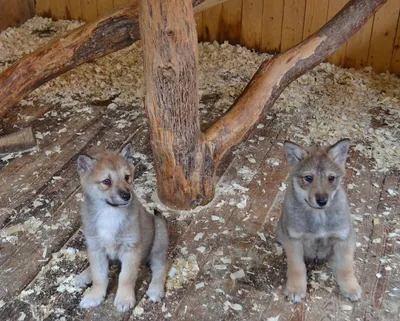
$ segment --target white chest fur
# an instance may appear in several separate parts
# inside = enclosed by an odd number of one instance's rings
[[[126,216],[117,208],[106,207],[99,209],[97,216],[96,224],[97,236],[99,242],[105,249],[107,253],[111,258],[115,258],[116,255],[118,234],[123,226]]]

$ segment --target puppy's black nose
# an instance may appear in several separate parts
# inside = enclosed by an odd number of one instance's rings
[[[328,199],[325,197],[316,197],[316,203],[321,207],[323,207],[328,203]]]
[[[130,192],[122,192],[121,190],[120,195],[120,197],[125,201],[129,201],[131,197],[131,196]]]

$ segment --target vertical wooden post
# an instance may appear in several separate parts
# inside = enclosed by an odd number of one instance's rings
[[[143,42],[145,80],[146,86],[145,107],[149,120],[151,132],[151,141],[157,178],[158,196],[163,203],[173,208],[192,208],[208,202],[213,198],[214,190],[214,162],[212,157],[206,158],[207,153],[200,129],[198,113],[198,52],[196,28],[191,0],[142,0],[139,15],[141,38]]]

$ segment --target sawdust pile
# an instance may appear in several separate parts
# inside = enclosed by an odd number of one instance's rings
[[[278,116],[283,128],[287,129],[287,137],[304,144],[331,142],[343,137],[350,137],[356,150],[373,161],[376,170],[383,171],[400,167],[400,79],[394,75],[373,73],[369,68],[359,71],[343,69],[326,63],[315,68],[294,82],[284,91],[271,112]],[[42,86],[22,101],[21,105],[53,104],[61,109],[71,107],[81,110],[98,101],[111,101],[110,108],[116,108],[123,105],[142,104],[144,91],[141,43],[139,42],[130,47],[75,69],[64,75]],[[200,63],[200,114],[212,112],[212,119],[218,118],[233,102],[246,85],[262,61],[272,56],[264,54],[261,55],[238,46],[203,43],[199,45]],[[79,26],[79,22],[63,21],[54,22],[49,19],[35,17],[19,28],[10,28],[0,34],[0,72],[25,54],[30,52],[56,37]],[[213,106],[212,111],[206,109],[209,105]]]

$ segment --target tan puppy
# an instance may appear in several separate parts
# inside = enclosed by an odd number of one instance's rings
[[[290,167],[289,180],[283,206],[283,212],[277,227],[277,237],[285,250],[287,258],[287,281],[285,293],[292,302],[299,302],[306,296],[306,270],[305,261],[311,261],[319,263],[329,260],[341,291],[343,295],[353,301],[360,300],[362,290],[354,276],[353,263],[356,236],[351,221],[348,200],[341,183],[345,174],[345,164],[349,147],[349,140],[345,139],[330,147],[310,148],[305,148],[290,142],[285,142],[284,149]]]
[[[132,162],[132,147],[129,143],[120,154],[110,152],[93,158],[81,154],[78,159],[78,169],[84,196],[84,201],[81,211],[85,235],[87,243],[90,266],[80,275],[76,277],[76,284],[80,286],[93,282],[91,290],[85,295],[80,304],[81,308],[89,308],[98,306],[104,300],[108,284],[108,270],[109,260],[117,259],[121,261],[121,271],[119,277],[118,288],[114,303],[118,311],[124,312],[135,306],[135,296],[134,289],[139,266],[143,262],[149,262],[152,272],[152,279],[147,294],[152,301],[159,301],[164,295],[164,287],[167,269],[168,234],[165,221],[161,215],[152,215],[143,208],[133,191],[133,182],[134,166]]]

